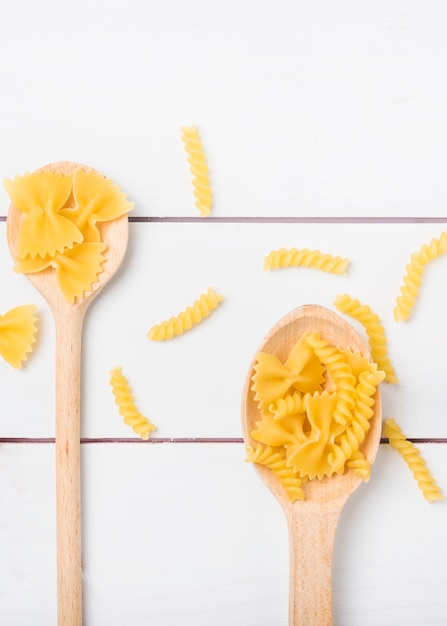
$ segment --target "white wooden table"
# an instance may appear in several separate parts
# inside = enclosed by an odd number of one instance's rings
[[[285,313],[306,302],[332,307],[337,293],[349,293],[378,312],[387,332],[390,356],[401,383],[382,386],[384,418],[394,417],[419,448],[440,487],[447,494],[447,390],[445,370],[446,257],[429,264],[413,315],[407,324],[395,323],[392,310],[410,254],[447,228],[447,89],[445,80],[447,5],[437,1],[349,2],[242,1],[90,2],[22,1],[4,6],[0,23],[0,173],[9,178],[62,159],[88,164],[114,179],[136,204],[131,216],[129,250],[122,270],[88,311],[84,332],[82,391],[82,462],[84,609],[86,626],[283,626],[287,625],[288,549],[284,513],[245,459],[240,422],[241,394],[248,366],[265,333]],[[7,193],[0,187],[0,314],[19,304],[36,303],[40,322],[37,347],[22,371],[0,360],[0,624],[7,626],[55,626],[56,619],[54,460],[54,336],[50,312],[27,279],[14,273],[6,242]],[[401,457],[383,441],[369,483],[361,486],[344,509],[337,536],[333,576],[334,625],[339,626],[422,626],[447,623],[447,502],[427,504]],[[180,137],[180,126],[198,124],[209,163],[215,201],[211,218],[200,218],[192,195],[191,177]],[[352,259],[347,276],[338,277],[304,269],[264,272],[263,256],[279,247],[315,248]],[[207,321],[173,341],[158,343],[145,338],[149,327],[183,310],[211,285],[225,300]],[[138,406],[159,428],[150,442],[140,441],[120,418],[109,386],[109,371],[118,363],[129,380]]]

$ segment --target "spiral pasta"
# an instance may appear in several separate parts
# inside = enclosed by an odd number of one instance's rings
[[[133,399],[129,384],[126,378],[123,374],[120,366],[116,366],[110,373],[110,382],[115,399],[115,403],[119,406],[119,412],[124,419],[125,424],[131,426],[134,432],[140,435],[142,439],[147,440],[150,433],[156,430],[156,426],[138,411]]]
[[[294,472],[291,468],[287,467],[286,463],[280,452],[276,452],[269,446],[265,447],[258,443],[255,448],[247,446],[247,454],[246,461],[256,463],[268,467],[277,478],[283,486],[286,494],[290,501],[299,500],[304,500],[304,492],[302,488],[302,481]]]
[[[442,255],[447,251],[447,232],[442,232],[439,239],[433,238],[429,244],[423,244],[419,251],[413,253],[410,258],[410,262],[406,266],[406,273],[403,279],[403,284],[400,289],[400,294],[397,298],[394,310],[394,319],[397,321],[407,321],[411,315],[415,301],[418,295],[424,271],[426,266],[429,262]]]
[[[308,344],[314,351],[317,356],[327,368],[329,374],[333,379],[338,395],[337,403],[334,412],[334,420],[341,424],[346,425],[351,420],[352,412],[355,402],[355,378],[348,363],[343,355],[336,347],[332,346],[317,333],[310,333],[306,335],[306,340]]]
[[[390,383],[394,384],[398,382],[395,372],[387,353],[387,342],[384,328],[380,321],[379,316],[373,312],[369,306],[361,303],[356,299],[351,298],[348,294],[337,295],[334,304],[339,311],[347,314],[362,323],[368,336],[371,353],[373,359],[381,370],[385,372],[385,380]]]
[[[0,354],[13,368],[21,369],[23,362],[27,360],[28,353],[32,351],[36,336],[37,329],[36,325],[38,317],[34,314],[37,309],[36,305],[23,305],[12,308],[4,314],[0,316]]]
[[[223,299],[221,295],[217,293],[210,287],[206,293],[201,294],[198,300],[194,301],[193,305],[189,306],[175,317],[172,317],[165,321],[152,327],[146,336],[150,339],[160,341],[171,339],[175,336],[179,335],[186,331],[191,329],[194,325],[199,323],[211,313]]]
[[[345,463],[349,467],[353,468],[354,472],[362,476],[366,482],[369,478],[369,464],[365,461],[359,451],[359,447],[364,440],[370,427],[370,420],[373,414],[374,396],[377,385],[384,379],[384,373],[379,371],[370,372],[366,371],[362,371],[359,375],[356,388],[355,405],[353,412],[352,420],[349,426],[342,434],[335,437],[333,450],[330,456],[330,461],[335,471],[340,471]]]
[[[314,268],[326,272],[334,274],[345,274],[350,260],[339,256],[333,256],[329,254],[323,254],[320,250],[298,249],[294,248],[288,249],[283,248],[270,252],[264,259],[264,270],[303,266]]]
[[[275,402],[269,405],[268,409],[273,415],[275,419],[281,419],[288,416],[297,414],[303,410],[303,395],[299,392],[295,392],[292,394],[286,394],[284,398],[280,398]]]
[[[399,426],[393,418],[386,419],[384,433],[389,440],[389,444],[401,454],[413,474],[422,493],[427,500],[431,503],[444,498],[439,487],[432,476],[426,465],[425,461],[421,456],[420,451],[406,437],[402,432]]]
[[[208,168],[203,147],[198,130],[196,126],[180,128],[182,133],[181,137],[184,143],[188,156],[187,160],[190,165],[190,170],[193,176],[193,181],[194,195],[196,199],[195,205],[199,210],[202,217],[210,216],[212,206],[212,193]]]

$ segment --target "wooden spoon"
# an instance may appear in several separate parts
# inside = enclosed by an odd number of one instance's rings
[[[56,336],[56,378],[55,437],[56,461],[57,571],[58,626],[80,626],[82,622],[82,564],[81,539],[80,431],[80,383],[82,328],[85,314],[89,305],[119,268],[124,257],[128,238],[128,219],[125,215],[112,221],[98,224],[103,242],[107,245],[106,260],[98,280],[84,298],[71,304],[65,299],[56,280],[55,271],[50,268],[40,272],[26,275],[46,300],[54,317]],[[18,236],[21,214],[15,206],[11,203],[7,219],[7,238],[11,256],[16,257]],[[69,162],[59,162],[47,166],[40,170],[70,174],[77,168],[92,169]]]
[[[289,532],[290,562],[289,626],[330,626],[332,622],[332,603],[331,582],[333,549],[337,524],[344,504],[363,479],[349,470],[343,474],[307,482],[304,486],[305,500],[291,503],[286,497],[283,486],[268,468],[255,463],[256,470],[283,507],[287,519]],[[283,318],[271,329],[258,350],[276,355],[284,362],[292,348],[303,334],[309,331],[318,331],[323,339],[340,348],[348,347],[359,351],[365,356],[369,355],[368,347],[354,329],[338,315],[319,305],[305,305],[291,312]],[[255,447],[256,443],[250,436],[261,416],[252,389],[255,358],[249,369],[243,394],[242,411],[242,425],[246,444]],[[360,449],[372,465],[378,449],[382,427],[380,394],[378,388],[375,397],[374,414],[370,421],[370,429]]]

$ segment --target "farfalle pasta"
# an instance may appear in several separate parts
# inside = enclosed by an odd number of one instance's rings
[[[419,451],[412,442],[408,440],[397,423],[392,417],[385,421],[384,434],[388,438],[390,446],[397,450],[403,458],[412,472],[423,495],[430,503],[444,498],[439,487],[436,483]]]
[[[273,354],[260,352],[256,355],[251,388],[258,407],[260,417],[250,435],[257,447],[247,446],[247,460],[269,467],[284,487],[287,496],[291,501],[304,498],[303,484],[309,480],[321,479],[350,470],[359,475],[365,480],[369,480],[370,466],[361,449],[373,417],[376,391],[385,374],[368,358],[359,353],[332,345],[317,332],[308,331],[301,336],[283,361]]]
[[[264,259],[264,270],[294,267],[308,267],[318,269],[322,271],[334,274],[345,274],[350,259],[323,253],[319,250],[315,250],[291,248],[290,249],[282,248],[271,252]]]
[[[206,293],[201,294],[198,300],[194,301],[193,305],[188,307],[176,316],[153,326],[147,334],[148,338],[154,340],[159,341],[168,340],[183,333],[202,321],[216,308],[224,298],[210,287]]]
[[[415,252],[411,255],[410,260],[406,267],[406,273],[403,279],[403,284],[400,289],[400,294],[397,298],[394,310],[394,317],[396,321],[407,321],[411,315],[419,290],[426,265],[431,261],[447,252],[447,232],[442,232],[439,238],[433,238],[429,244],[423,244],[419,251]]]
[[[147,440],[151,432],[156,431],[156,426],[149,421],[146,417],[142,415],[135,405],[130,387],[126,377],[123,375],[121,366],[116,366],[110,373],[110,384],[115,398],[115,402],[119,408],[119,412],[124,419],[125,424],[131,426],[134,432],[139,435],[142,439]]]
[[[126,214],[133,206],[115,183],[101,174],[82,167],[75,167],[72,173],[55,172],[47,169],[5,180],[4,184],[12,203],[20,213],[15,271],[26,274],[55,270],[57,282],[66,300],[71,304],[84,297],[98,280],[107,255],[107,247],[101,240],[100,230],[96,224],[113,220]]]
[[[362,304],[356,299],[351,298],[348,294],[337,295],[334,304],[339,311],[347,314],[362,323],[368,337],[371,356],[381,370],[385,372],[385,380],[390,383],[394,384],[398,382],[394,369],[390,361],[387,351],[387,341],[384,328],[380,321],[379,316],[370,309],[369,305]]]
[[[36,340],[37,326],[36,326],[38,319],[35,313],[38,308],[34,305],[21,305],[11,309],[0,317],[0,356],[8,362],[13,368],[20,369],[28,358],[28,354],[32,352],[33,346]]]
[[[181,127],[181,138],[188,156],[187,158],[193,178],[192,182],[194,190],[193,192],[196,199],[195,205],[199,210],[202,217],[210,216],[212,206],[212,192],[207,162],[197,126]]]

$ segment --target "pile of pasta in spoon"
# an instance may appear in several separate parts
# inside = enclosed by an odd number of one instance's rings
[[[66,300],[72,304],[76,298],[82,299],[85,293],[91,291],[93,284],[97,282],[105,259],[106,245],[101,239],[100,223],[116,219],[127,213],[134,206],[111,180],[92,170],[77,167],[72,174],[42,170],[5,180],[4,184],[12,202],[21,215],[17,249],[15,271],[26,274],[39,272],[49,269],[55,270],[58,284]]]
[[[360,450],[370,426],[370,420],[373,415],[376,391],[385,374],[377,365],[359,353],[332,345],[317,332],[307,332],[301,336],[284,361],[273,354],[258,351],[255,361],[252,387],[261,417],[250,436],[257,442],[256,447],[248,448],[247,460],[268,466],[282,483],[290,501],[306,499],[302,486],[306,481],[342,474],[347,467],[367,481],[370,474],[370,464]]]

